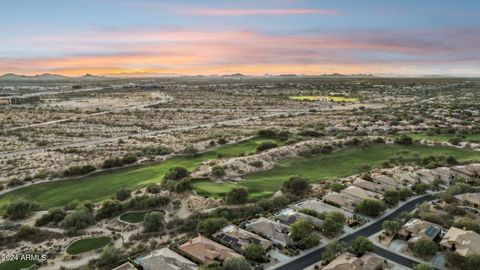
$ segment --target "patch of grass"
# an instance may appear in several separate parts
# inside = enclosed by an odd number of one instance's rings
[[[112,239],[110,239],[112,238],[107,236],[104,236],[100,237],[89,238],[78,240],[74,242],[67,247],[66,252],[71,255],[74,255],[79,254],[84,252],[98,249],[104,247],[110,243]]]
[[[480,159],[480,153],[475,151],[443,146],[433,146],[419,145],[407,146],[387,144],[380,144],[376,145],[371,145],[365,148],[360,148],[356,147],[343,149],[328,155],[321,155],[303,159],[285,159],[278,162],[273,169],[247,175],[243,181],[237,183],[219,184],[212,182],[207,183],[203,182],[197,187],[194,182],[195,189],[201,189],[200,195],[204,196],[221,197],[230,190],[239,185],[248,188],[250,196],[253,198],[268,196],[279,190],[283,182],[292,176],[297,175],[308,178],[313,183],[347,176],[358,173],[358,168],[363,165],[370,165],[372,168],[380,166],[383,162],[391,157],[396,157],[401,156],[407,159],[412,159],[416,157],[423,157],[431,155],[443,155],[447,156],[451,155],[455,157],[460,161],[467,161]]]
[[[129,212],[122,214],[119,218],[121,219],[119,220],[125,221],[131,223],[138,223],[143,222],[143,221],[145,214],[155,211],[164,212],[163,210],[159,210],[153,209],[155,210],[143,211],[139,211]]]
[[[195,191],[200,195],[206,197],[222,198],[231,190],[236,187],[237,187],[237,184],[233,183],[216,183],[208,179],[202,179],[200,180],[196,180],[192,181],[192,185]]]
[[[304,101],[324,101],[343,102],[353,102],[360,101],[358,100],[360,99],[351,97],[335,96],[289,96],[288,98],[293,100]]]
[[[257,146],[266,141],[271,141],[271,139],[259,138],[257,137],[237,143],[223,145],[211,151],[195,156],[178,156],[167,160],[157,164],[133,167],[120,169],[97,174],[79,179],[39,184],[32,186],[22,188],[12,191],[0,196],[0,214],[4,214],[6,209],[7,204],[21,200],[34,201],[38,202],[43,209],[47,209],[58,206],[63,206],[73,200],[88,200],[96,202],[109,198],[117,191],[124,187],[133,190],[139,189],[155,183],[161,183],[166,172],[171,168],[177,166],[183,166],[191,171],[197,168],[204,161],[217,158],[218,153],[224,156],[235,156],[255,152]]]
[[[416,140],[421,140],[423,139],[431,141],[448,142],[449,140],[458,136],[460,135],[455,134],[437,134],[430,136],[426,134],[422,133],[412,133],[407,135],[413,139]],[[465,135],[461,135],[465,137],[466,138],[462,140],[464,141],[473,143],[480,142],[480,134],[469,134]]]
[[[17,260],[15,261],[7,261],[0,264],[0,270],[18,270],[30,267],[36,263],[38,261],[32,260]]]

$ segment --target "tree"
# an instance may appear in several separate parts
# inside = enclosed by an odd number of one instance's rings
[[[116,197],[119,201],[123,201],[129,198],[131,194],[131,191],[129,189],[123,188],[119,190],[116,193]]]
[[[175,166],[177,167],[170,168],[168,172],[165,174],[164,179],[165,180],[179,180],[184,178],[188,176],[189,175],[189,171],[185,168],[181,166]]]
[[[35,202],[31,202],[23,200],[20,201],[11,203],[7,206],[6,213],[7,217],[11,219],[12,220],[22,219],[27,217],[28,216],[33,212],[39,209],[41,207]]]
[[[243,204],[247,202],[248,198],[248,189],[244,187],[239,187],[241,188],[235,188],[230,191],[226,196],[226,198],[225,200],[227,204]]]
[[[422,258],[435,255],[435,254],[438,250],[437,244],[433,241],[424,239],[420,239],[413,243],[410,247],[410,248],[415,255]]]
[[[194,156],[199,153],[198,149],[197,149],[192,145],[190,145],[186,147],[183,152],[186,154],[192,156]]]
[[[222,269],[223,270],[247,270],[251,269],[251,267],[249,263],[243,258],[239,257],[231,257],[233,258],[228,258],[224,263]]]
[[[163,230],[164,224],[164,215],[162,212],[156,211],[152,211],[152,212],[145,214],[143,221],[143,226],[145,231],[148,232],[156,232],[161,231],[162,228]]]
[[[225,176],[226,174],[225,170],[222,166],[218,165],[214,165],[216,166],[212,167],[212,175],[217,178],[221,178]]]
[[[54,208],[49,209],[48,213],[47,213],[43,215],[35,222],[35,226],[43,226],[51,222],[58,223],[62,221],[65,217],[66,213],[62,208],[56,207]]]
[[[434,270],[434,269],[431,265],[424,263],[419,263],[421,264],[416,264],[414,268],[414,270]]]
[[[327,216],[324,220],[321,226],[321,230],[325,235],[330,236],[334,236],[340,234],[343,230],[344,225],[345,221],[339,222],[333,218]]]
[[[418,194],[424,194],[430,187],[431,186],[425,183],[417,183],[413,186],[413,190]]]
[[[197,230],[198,232],[206,235],[210,235],[222,228],[227,222],[227,219],[223,218],[224,217],[220,217],[218,218],[207,218],[201,221],[197,224]]]
[[[367,238],[363,236],[360,236],[356,238],[351,242],[351,249],[354,254],[359,257],[366,253],[366,252],[370,252],[373,251],[374,247],[373,243]]]
[[[312,233],[303,238],[299,243],[299,247],[302,249],[306,249],[311,248],[318,245],[320,242],[320,240],[318,236]]]
[[[397,205],[400,199],[400,195],[398,191],[394,190],[388,190],[384,192],[384,200],[389,206],[393,206]]]
[[[298,196],[303,196],[307,194],[310,190],[310,185],[307,179],[299,176],[291,176],[287,181],[283,182],[282,187],[281,189],[283,193],[291,193]]]
[[[99,267],[100,266],[104,266],[112,264],[120,260],[122,256],[120,251],[112,245],[109,245],[104,249],[100,255],[98,262]]]
[[[413,139],[410,137],[405,135],[401,135],[401,136],[395,139],[394,142],[394,143],[402,145],[412,145],[413,143]]]
[[[312,223],[310,221],[301,219],[292,224],[289,229],[290,233],[290,235],[294,241],[299,241],[301,240],[306,236],[313,232],[314,227]]]
[[[108,200],[104,202],[103,202],[102,206],[97,212],[96,217],[98,220],[111,217],[116,215],[122,212],[123,210],[123,206],[121,202],[117,200]]]
[[[384,205],[381,201],[373,199],[363,199],[357,206],[357,211],[358,211],[367,215],[372,216],[378,216],[384,209]]]
[[[257,152],[261,152],[266,150],[278,147],[278,144],[274,142],[270,141],[265,141],[267,142],[262,142],[256,149]]]
[[[387,234],[391,235],[397,232],[403,226],[402,222],[401,222],[398,220],[392,219],[394,220],[387,220],[382,223],[382,227],[387,233]]]
[[[329,263],[335,259],[338,253],[343,253],[347,248],[348,247],[346,243],[344,242],[339,242],[335,240],[326,246],[326,250],[325,251],[322,255],[322,260],[327,263]]]
[[[64,228],[67,232],[68,235],[74,235],[78,234],[79,230],[83,229],[90,225],[95,223],[95,221],[92,212],[86,207],[80,204],[77,209],[70,213],[66,215],[62,222],[60,223],[60,227]]]
[[[122,162],[125,164],[131,164],[137,162],[137,160],[138,160],[136,155],[130,154],[125,155],[122,159]]]
[[[409,197],[413,194],[412,193],[411,189],[407,188],[403,188],[398,191],[399,195],[399,199],[402,201],[404,201]]]
[[[265,255],[265,251],[260,245],[253,243],[248,245],[247,245],[244,251],[244,254],[246,259],[260,263],[265,262],[266,260]]]

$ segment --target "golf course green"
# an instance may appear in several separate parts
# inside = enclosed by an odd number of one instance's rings
[[[127,212],[119,216],[120,220],[131,223],[138,223],[143,222],[144,218],[144,216],[148,213],[156,211],[161,212],[165,214],[165,211],[157,209],[152,209],[154,210],[144,211],[135,211]]]
[[[18,260],[14,261],[8,261],[1,263],[0,264],[0,270],[18,270],[30,267],[36,263],[38,261],[32,260]]]
[[[79,254],[84,252],[98,249],[103,247],[107,245],[112,241],[111,237],[107,236],[103,236],[101,237],[97,237],[82,239],[76,241],[71,244],[67,247],[66,252],[71,255],[74,255]]]
[[[270,139],[257,137],[236,143],[223,145],[213,150],[194,156],[177,156],[156,164],[125,168],[96,174],[78,179],[69,180],[46,183],[25,187],[12,191],[0,196],[0,214],[4,214],[6,210],[6,206],[12,202],[22,200],[34,201],[38,202],[43,209],[48,209],[52,207],[65,205],[69,202],[76,199],[81,200],[88,200],[96,202],[109,198],[122,188],[127,188],[133,190],[145,187],[151,184],[161,183],[166,172],[171,168],[177,166],[182,166],[191,171],[200,166],[203,161],[217,158],[218,154],[228,157],[251,153],[256,151],[257,146],[266,141],[273,141]]]
[[[243,181],[236,183],[230,183],[220,184],[207,180],[202,180],[193,182],[194,189],[202,196],[222,197],[234,187],[243,186],[248,188],[251,197],[261,197],[270,195],[277,191],[281,186],[282,182],[295,175],[299,175],[307,178],[312,182],[318,182],[325,180],[348,176],[356,173],[359,166],[364,165],[368,165],[372,167],[378,167],[385,161],[392,157],[401,156],[407,159],[411,159],[417,156],[422,157],[433,155],[455,156],[459,161],[480,160],[480,152],[475,151],[444,146],[436,146],[418,145],[407,146],[391,144],[375,144],[364,148],[355,147],[347,148],[341,150],[327,155],[314,156],[310,158],[292,159],[285,159],[280,161],[270,170],[254,173],[247,175]]]

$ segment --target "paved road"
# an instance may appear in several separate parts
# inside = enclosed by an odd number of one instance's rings
[[[382,224],[384,220],[396,217],[401,213],[405,211],[409,212],[415,209],[416,205],[423,202],[433,200],[434,196],[429,194],[408,202],[396,210],[367,226],[353,233],[338,239],[340,241],[349,242],[359,236],[370,236],[382,230]],[[276,270],[301,270],[321,260],[321,255],[327,248],[323,247],[314,251],[278,267]],[[374,252],[381,256],[386,258],[386,259],[407,267],[412,268],[417,262],[382,248],[376,246]]]

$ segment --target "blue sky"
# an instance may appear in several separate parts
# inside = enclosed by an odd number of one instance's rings
[[[47,72],[74,75],[89,73],[108,75],[203,74],[220,74],[238,72],[249,74],[280,73],[316,74],[336,72],[412,75],[439,74],[476,76],[480,73],[480,1],[426,0],[421,1],[337,0],[289,0],[227,1],[215,0],[205,1],[101,0],[55,1],[51,0],[35,1],[18,1],[5,1],[0,12],[0,73],[12,72],[26,74],[34,74]]]

